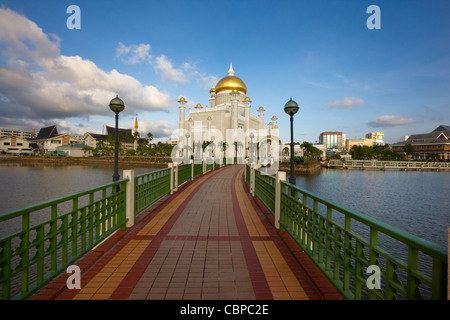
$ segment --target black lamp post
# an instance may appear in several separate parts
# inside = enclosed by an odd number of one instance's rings
[[[120,176],[118,173],[118,125],[119,113],[123,111],[125,107],[124,103],[117,95],[116,98],[112,99],[110,102],[109,106],[111,110],[115,113],[115,146],[114,163],[114,167],[113,182],[119,180]]]
[[[299,108],[298,104],[294,101],[293,102],[292,97],[285,105],[284,110],[289,116],[290,114],[290,129],[291,133],[290,154],[291,152],[290,161],[290,172],[289,183],[295,185],[296,185],[296,181],[294,173],[294,151],[293,130],[293,116],[298,112]],[[293,193],[293,189],[291,193],[292,195]]]

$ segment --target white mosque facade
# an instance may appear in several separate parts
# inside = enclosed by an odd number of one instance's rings
[[[196,158],[229,158],[236,157],[241,160],[249,157],[252,150],[256,153],[256,143],[259,143],[258,153],[264,155],[278,153],[278,151],[271,150],[278,142],[278,132],[277,119],[274,115],[268,124],[264,124],[264,107],[257,108],[257,115],[251,113],[251,100],[247,95],[247,88],[244,82],[236,75],[231,64],[227,76],[220,80],[210,91],[209,105],[197,104],[193,110],[190,109],[186,117],[186,100],[183,96],[179,100],[178,155],[187,155],[188,153],[180,150],[186,150],[186,145],[191,146],[192,154]],[[212,141],[211,145],[204,150],[196,150],[196,146],[200,146],[205,142]],[[227,145],[225,150],[221,147],[224,141]]]

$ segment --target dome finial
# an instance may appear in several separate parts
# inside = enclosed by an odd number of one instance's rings
[[[235,73],[232,67],[232,62],[230,62],[230,67],[228,73],[229,76],[234,76],[234,72]]]

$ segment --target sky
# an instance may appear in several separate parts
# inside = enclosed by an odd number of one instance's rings
[[[56,124],[59,132],[66,131],[73,134],[102,133],[105,125],[114,126],[114,115],[107,105],[117,94],[127,106],[120,116],[119,127],[132,129],[137,115],[141,137],[151,131],[156,140],[164,141],[172,135],[178,126],[178,100],[182,96],[188,100],[187,108],[208,104],[209,89],[226,76],[231,62],[236,75],[246,83],[253,113],[261,106],[265,109],[265,123],[274,115],[278,118],[281,140],[286,143],[290,139],[289,116],[283,110],[285,104],[291,97],[301,107],[294,117],[294,141],[318,143],[320,132],[341,131],[348,139],[363,138],[368,132],[383,131],[385,143],[397,143],[402,136],[430,132],[440,125],[450,125],[450,1],[376,0],[305,1],[245,0],[238,1],[188,0],[179,1],[65,0],[0,0],[0,128],[29,130]],[[74,4],[80,9],[79,20],[73,20],[75,12],[67,8]],[[370,5],[379,6],[379,19],[375,20],[374,11],[367,12]],[[368,21],[379,23],[380,29],[369,29]],[[68,28],[68,22],[79,22],[79,29]]]

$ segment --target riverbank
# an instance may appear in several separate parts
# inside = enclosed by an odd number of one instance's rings
[[[319,173],[322,167],[320,163],[319,162],[315,162],[313,163],[295,163],[294,166],[294,172],[295,174],[304,175],[314,174]],[[279,170],[287,172],[287,174],[290,174],[290,164],[288,163],[281,163],[279,166]]]
[[[65,165],[93,165],[113,167],[114,165],[114,157],[31,157],[27,156],[19,157],[8,157],[4,156],[0,158],[0,163],[17,163],[33,165],[36,164],[40,164],[54,166]],[[119,167],[135,166],[138,167],[167,168],[171,158],[166,159],[164,158],[159,159],[119,157]]]

